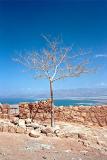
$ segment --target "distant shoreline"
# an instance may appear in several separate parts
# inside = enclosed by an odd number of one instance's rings
[[[55,106],[82,106],[80,105],[86,106],[105,105],[107,104],[107,99],[94,99],[94,98],[92,99],[84,97],[85,98],[78,98],[77,100],[76,96],[74,100],[74,98],[70,99],[55,99],[54,102]],[[16,106],[20,103],[24,103],[24,102],[28,103],[32,102],[31,103],[37,102],[35,101],[46,100],[46,98],[44,99],[35,99],[19,98],[3,98],[1,99],[0,97],[0,103],[4,104],[8,103],[7,104],[14,106],[13,105],[15,106],[16,104]]]

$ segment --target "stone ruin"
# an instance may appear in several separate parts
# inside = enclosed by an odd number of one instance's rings
[[[56,123],[55,127],[50,127],[50,116],[51,109],[50,100],[46,100],[48,101],[40,101],[36,103],[25,103],[19,104],[19,111],[18,115],[9,105],[4,105],[0,106],[0,132],[5,132],[23,134],[27,134],[31,137],[38,138],[42,136],[65,138],[72,138],[76,142],[80,143],[85,147],[93,147],[93,143],[95,147],[99,149],[104,152],[107,148],[106,137],[104,134],[105,133],[106,135],[107,129],[105,126],[107,126],[107,106],[92,106],[60,107],[55,107],[55,119]],[[70,122],[68,123],[57,123],[58,121],[65,122]],[[79,125],[77,124],[80,123]],[[89,126],[91,125],[92,127]],[[102,127],[104,128],[99,128]],[[100,139],[101,136],[101,141]]]
[[[96,126],[101,126],[99,127],[107,126],[107,106],[72,106],[68,107],[55,107],[54,111],[55,113],[55,121],[71,122],[75,123],[79,123],[87,125]],[[35,119],[35,120],[45,122],[50,120],[51,113],[50,100],[46,100],[48,101],[40,101],[36,103],[24,103],[19,105],[19,117],[22,119],[28,118]]]
[[[34,119],[42,121],[45,121],[46,119],[50,119],[51,107],[51,100],[49,99],[45,101],[39,101],[35,103],[23,103],[19,105],[19,117],[23,119],[28,118]]]
[[[17,112],[18,108],[14,107],[10,107],[10,105],[8,104],[1,104],[0,102],[0,118],[3,119],[12,119],[10,118],[17,115]]]
[[[56,137],[65,138],[69,138],[67,137],[78,139],[78,142],[80,142],[82,138],[82,142],[85,146],[89,145],[89,141],[88,143],[89,138],[93,132],[91,129],[99,127],[105,127],[100,129],[106,129],[107,123],[107,106],[78,106],[72,107],[74,106],[68,107],[55,107],[55,120],[56,124],[55,127],[50,127],[51,109],[51,103],[50,99],[45,101],[39,101],[35,103],[23,103],[19,104],[19,112],[17,114],[15,110],[18,109],[18,108],[12,108],[8,105],[1,105],[0,108],[0,132],[18,133],[23,134],[27,134],[32,137],[37,138],[38,138],[43,135],[51,137],[56,136]],[[92,145],[94,141],[97,144],[100,144],[95,135],[93,135],[94,140],[92,138]],[[105,140],[104,138],[104,141],[106,144]],[[64,122],[69,122],[67,123]],[[89,130],[90,127],[90,132]]]
[[[78,123],[91,126],[98,126],[102,127],[107,126],[107,106],[105,105],[102,106],[81,106],[59,107],[55,107],[54,111],[55,113],[55,121],[60,121],[72,123]],[[4,105],[0,106],[0,118],[3,119],[12,119],[12,117],[18,117],[21,119],[25,119],[29,118],[38,122],[44,122],[42,123],[49,122],[50,122],[51,114],[51,107],[50,103],[51,103],[50,99],[49,99],[45,101],[39,101],[35,103],[23,103],[19,104],[19,113],[16,114],[16,109],[18,108],[10,108],[10,106],[8,105]]]

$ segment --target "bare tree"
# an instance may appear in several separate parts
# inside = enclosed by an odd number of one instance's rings
[[[71,77],[78,77],[82,74],[91,72],[93,70],[88,66],[87,66],[89,62],[86,59],[86,57],[87,53],[80,49],[79,51],[75,53],[75,52],[73,53],[72,47],[64,47],[63,42],[58,40],[59,39],[52,39],[47,36],[43,35],[42,35],[46,42],[47,42],[47,46],[41,50],[39,51],[33,51],[30,53],[26,53],[28,54],[21,55],[16,58],[15,57],[15,61],[23,65],[31,70],[34,70],[35,72],[35,78],[47,78],[50,84],[50,89],[51,107],[51,125],[53,128],[54,124],[54,109],[53,90],[53,84],[55,81]],[[80,57],[80,59],[77,58]]]

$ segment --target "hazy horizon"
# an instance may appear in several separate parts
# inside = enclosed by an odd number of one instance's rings
[[[76,99],[83,98],[89,99],[88,98],[92,99],[90,98],[95,99],[93,98],[97,99],[99,98],[103,99],[106,98],[107,100],[107,88],[77,88],[75,89],[68,89],[54,90],[54,98],[57,99],[74,99],[72,98]],[[0,94],[0,98],[20,98],[24,99],[22,98],[32,99],[36,98],[37,99],[42,99],[40,98],[46,99],[50,97],[50,95],[49,90],[46,90],[37,92],[36,91],[27,93],[26,94],[22,92],[15,94],[11,95],[11,94],[4,95]]]

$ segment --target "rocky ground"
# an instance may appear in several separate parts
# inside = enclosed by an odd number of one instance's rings
[[[1,118],[0,123],[0,160],[44,160],[42,159],[51,160],[106,160],[107,158],[107,127],[93,127],[85,126],[81,124],[60,122],[57,122],[55,128],[51,129],[48,124],[39,124],[36,122],[31,123],[30,119],[24,120],[16,119],[10,120],[12,121],[6,120],[2,120]]]

